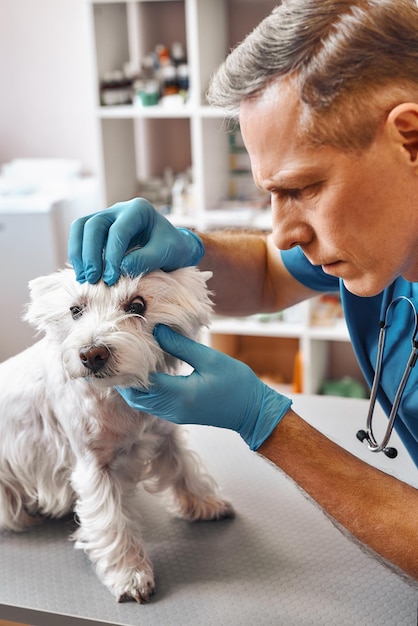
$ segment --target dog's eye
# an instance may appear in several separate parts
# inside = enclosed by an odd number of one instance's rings
[[[76,320],[80,318],[83,314],[83,308],[79,306],[75,305],[76,306],[71,306],[70,309],[73,319]]]
[[[125,310],[128,314],[143,316],[145,312],[146,308],[145,302],[142,298],[138,296],[133,299],[130,303],[126,305]]]

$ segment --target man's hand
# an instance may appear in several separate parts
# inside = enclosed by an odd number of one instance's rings
[[[163,350],[177,357],[192,366],[194,370],[189,376],[173,376],[162,373],[156,373],[151,376],[151,387],[147,390],[118,388],[119,392],[128,404],[135,409],[149,413],[176,423],[209,425],[236,430],[252,449],[256,450],[271,433],[275,427],[291,406],[291,400],[278,393],[263,383],[247,365],[226,355],[176,333],[166,326],[160,325],[155,328],[155,337]]]
[[[169,221],[156,211],[149,202],[140,197],[126,202],[117,203],[108,209],[80,218],[73,223],[71,228],[68,249],[68,257],[76,273],[77,281],[95,283],[101,278],[109,285],[115,284],[121,274],[130,275],[138,275],[157,269],[172,271],[179,268],[198,264],[204,253],[203,244],[198,236],[188,230],[175,228]]]

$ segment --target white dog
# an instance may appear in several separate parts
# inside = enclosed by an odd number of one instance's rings
[[[173,357],[164,353],[153,337],[153,327],[161,322],[190,337],[196,337],[201,327],[210,321],[211,304],[205,284],[210,274],[190,267],[169,273],[158,271],[135,278],[122,277],[115,286],[78,284],[72,270],[68,269],[30,281],[31,299],[25,318],[45,336],[36,344],[0,365],[0,528],[20,531],[38,522],[44,517],[58,518],[75,510],[79,525],[74,535],[76,547],[84,550],[94,564],[99,578],[120,601],[147,601],[154,591],[153,570],[142,541],[136,492],[139,481],[150,491],[169,491],[177,515],[188,520],[210,520],[233,516],[232,505],[219,496],[214,482],[201,467],[197,456],[183,444],[181,427],[131,409],[115,390],[114,386],[147,386],[150,371],[176,372],[179,364]]]

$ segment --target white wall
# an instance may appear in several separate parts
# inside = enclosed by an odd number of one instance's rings
[[[0,165],[19,157],[58,157],[79,159],[87,173],[97,173],[97,159],[93,110],[94,97],[88,31],[87,9],[84,0],[0,0]]]

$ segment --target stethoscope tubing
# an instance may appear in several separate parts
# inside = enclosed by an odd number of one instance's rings
[[[380,328],[378,340],[378,347],[376,360],[375,373],[372,386],[366,425],[366,431],[362,430],[357,433],[358,439],[362,441],[367,440],[368,449],[373,452],[384,452],[388,457],[393,458],[397,455],[396,449],[388,446],[404,391],[411,372],[417,361],[418,355],[418,343],[417,339],[418,327],[418,315],[414,304],[410,298],[402,295],[392,299],[393,285],[391,289],[387,290],[384,295],[380,315],[379,324]],[[386,431],[380,443],[374,435],[372,421],[375,408],[378,390],[381,378],[381,373],[386,333],[391,324],[394,311],[396,307],[400,302],[407,302],[410,306],[412,310],[414,318],[414,330],[411,341],[411,352],[397,389],[389,417]]]

